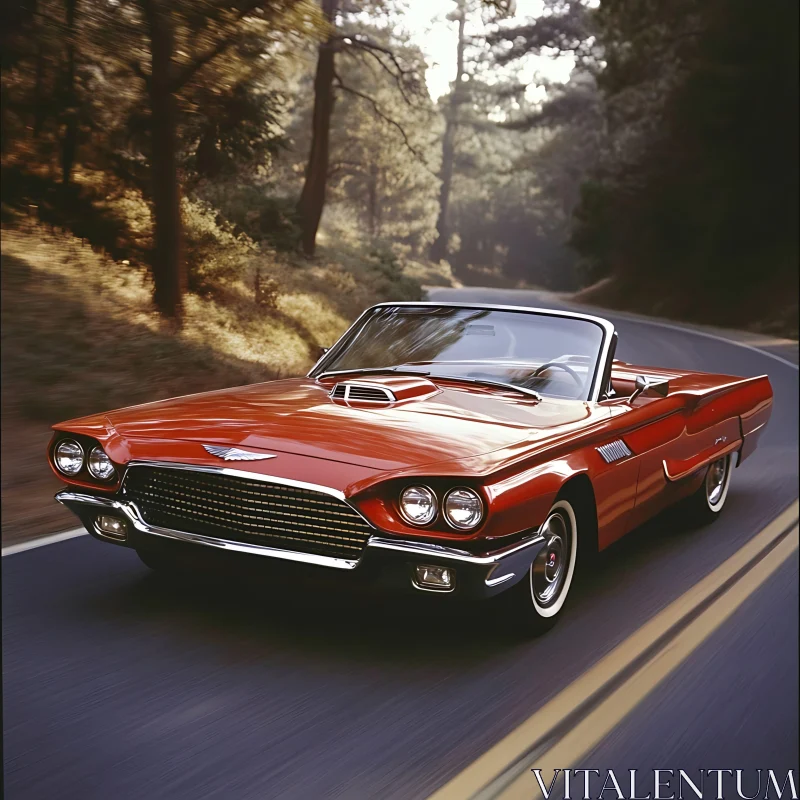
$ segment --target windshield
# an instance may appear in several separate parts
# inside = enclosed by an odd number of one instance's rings
[[[501,382],[549,396],[587,400],[597,371],[605,331],[599,323],[579,318],[550,315],[546,313],[458,307],[395,306],[374,308],[336,345],[314,371],[314,376],[336,372],[371,370],[390,370],[418,372],[433,377],[445,377]]]

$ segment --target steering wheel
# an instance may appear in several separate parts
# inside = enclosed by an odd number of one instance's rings
[[[570,367],[561,362],[546,362],[538,367],[532,374],[532,378],[540,377],[543,372],[551,368],[557,368],[562,370],[568,374],[574,381],[579,389],[583,390],[584,383],[580,376]]]

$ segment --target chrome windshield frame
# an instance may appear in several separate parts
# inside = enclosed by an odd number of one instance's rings
[[[324,367],[340,355],[351,332],[357,329],[364,319],[376,309],[402,307],[425,308],[447,308],[518,312],[539,316],[546,316],[580,320],[596,324],[602,329],[603,335],[594,370],[587,398],[579,402],[597,403],[604,389],[603,382],[610,350],[614,338],[615,328],[611,322],[603,318],[582,313],[522,306],[453,302],[421,302],[406,301],[402,302],[384,302],[365,309],[327,352],[321,356],[306,376],[315,379],[325,371]]]

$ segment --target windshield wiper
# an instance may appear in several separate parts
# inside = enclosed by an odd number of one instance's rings
[[[464,382],[515,391],[542,402],[542,396],[534,390],[508,383],[496,381],[488,379],[454,376],[433,375],[433,380],[440,379],[451,380],[460,382]]]
[[[327,371],[318,375],[315,379],[348,374],[390,374],[420,376],[429,376],[434,380],[441,379],[474,384],[514,391],[542,402],[542,396],[534,390],[509,383],[480,378],[440,375],[431,375],[430,371],[417,370],[400,368],[384,367],[382,368],[356,368],[347,370]]]

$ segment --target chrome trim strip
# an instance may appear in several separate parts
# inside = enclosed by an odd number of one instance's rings
[[[674,482],[690,476],[717,460],[731,454],[742,447],[743,442],[738,440],[729,445],[719,450],[713,454],[705,458],[689,469],[673,475],[669,471],[668,465],[666,460],[662,460],[662,464],[664,475],[667,481]]]
[[[243,478],[289,486],[296,488],[320,492],[347,502],[344,493],[333,488],[316,484],[228,467],[211,465],[189,464],[177,462],[167,462],[144,460],[131,460],[128,465],[123,476],[123,482],[129,468],[141,466],[204,472]]]
[[[544,541],[544,537],[538,533],[523,541],[486,555],[475,555],[466,551],[423,542],[412,542],[405,540],[397,540],[374,536],[368,540],[367,547],[371,547],[400,552],[410,555],[424,557],[437,557],[458,563],[469,564],[479,566],[490,566],[501,563],[503,559],[523,551]]]
[[[144,521],[134,503],[67,490],[62,490],[55,495],[57,501],[68,506],[72,504],[116,511],[124,515],[133,527],[142,533],[239,552],[341,569],[354,569],[361,560],[351,560],[285,550],[261,545],[243,543],[153,526]],[[515,555],[543,542],[545,538],[538,532],[523,541],[486,555],[475,555],[467,551],[424,542],[415,542],[399,539],[391,539],[373,535],[367,541],[364,551],[368,548],[398,552],[409,556],[434,557],[458,564],[468,564],[478,566],[492,566],[502,562],[505,558]]]
[[[511,579],[515,576],[515,573],[508,573],[499,577],[491,578],[487,578],[485,582],[486,586],[493,587],[501,584]]]
[[[768,424],[769,420],[763,422],[759,425],[747,433],[743,435],[745,438],[761,430]]]
[[[314,365],[306,377],[315,379],[317,371],[322,371],[323,364],[331,360],[337,355],[341,343],[361,322],[364,317],[376,308],[387,307],[424,307],[439,308],[443,307],[480,309],[504,311],[513,311],[550,316],[578,319],[595,323],[604,330],[604,340],[597,358],[596,369],[591,388],[586,402],[597,402],[603,389],[602,384],[609,353],[612,344],[615,327],[611,322],[601,317],[575,312],[519,306],[452,302],[421,302],[405,301],[403,302],[387,302],[374,305],[364,310],[328,351]]]

